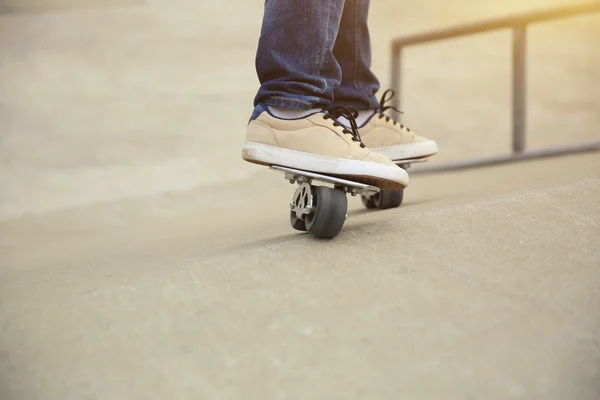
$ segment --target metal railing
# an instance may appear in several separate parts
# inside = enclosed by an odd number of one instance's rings
[[[600,12],[600,1],[516,15],[439,30],[398,38],[392,41],[391,68],[391,83],[397,94],[393,100],[395,108],[400,109],[401,95],[401,68],[402,52],[405,47],[480,33],[508,29],[512,29],[512,142],[512,153],[489,157],[417,168],[412,173],[437,172],[500,164],[517,161],[600,150],[600,140],[577,145],[564,146],[537,150],[526,151],[526,58],[527,29],[529,24],[567,18],[596,12]]]

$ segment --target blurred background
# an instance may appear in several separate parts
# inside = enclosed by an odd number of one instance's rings
[[[401,208],[368,213],[358,199],[352,199],[343,233],[332,241],[319,241],[291,230],[287,217],[293,188],[279,175],[241,160],[241,149],[258,82],[253,69],[264,0],[0,0],[0,399],[332,399],[558,399],[596,400],[600,398],[600,155],[596,152],[444,174],[414,175]],[[441,150],[428,165],[505,153],[511,150],[511,33],[507,30],[408,48],[403,59],[403,123],[438,142]],[[600,140],[600,15],[592,14],[528,27],[528,149]],[[577,3],[567,0],[371,0],[370,22],[374,68],[384,90],[390,87],[390,43],[393,38],[487,18]]]

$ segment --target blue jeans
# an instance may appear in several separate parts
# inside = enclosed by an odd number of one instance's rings
[[[261,86],[253,103],[300,110],[306,110],[314,108],[326,108],[331,105],[353,106],[360,110],[374,109],[379,105],[375,95],[381,85],[370,69],[371,59],[371,46],[367,22],[370,0],[266,0],[262,27],[256,59],[256,69]]]

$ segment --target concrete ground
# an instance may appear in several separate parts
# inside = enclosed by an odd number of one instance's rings
[[[455,173],[414,176],[401,209],[377,212],[366,211],[358,199],[352,199],[346,229],[333,241],[321,241],[292,231],[286,217],[293,188],[279,174],[241,161],[240,150],[256,84],[253,61],[263,1],[236,0],[213,2],[155,0],[141,6],[13,12],[0,16],[0,399],[332,399],[599,399],[600,389],[600,154],[592,153]],[[509,34],[503,32],[424,47],[407,52],[403,108],[408,125],[439,142],[443,150],[431,164],[509,150]],[[600,139],[600,15],[534,27],[530,34],[530,146],[534,148]],[[375,69],[387,87],[389,40],[394,36],[564,1],[408,1],[373,1],[371,16]]]

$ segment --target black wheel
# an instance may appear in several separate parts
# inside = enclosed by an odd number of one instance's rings
[[[300,231],[307,231],[305,221],[297,217],[296,213],[294,211],[290,211],[290,223],[293,228],[294,229]]]
[[[347,200],[346,193],[342,191],[323,186],[318,186],[313,188],[313,212],[307,215],[305,223],[307,231],[314,236],[322,238],[333,238],[339,234],[345,222],[347,210]]]
[[[361,199],[364,206],[368,209],[372,209],[376,208],[376,206],[372,196],[361,196]]]
[[[382,190],[371,198],[375,207],[382,210],[387,209],[395,208],[399,207],[402,203],[403,199],[403,190]]]

